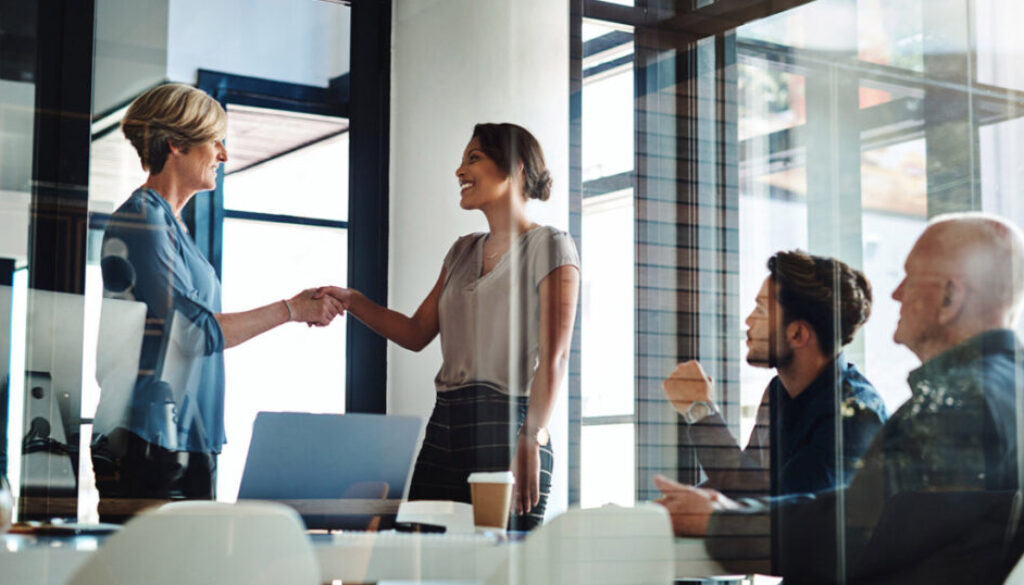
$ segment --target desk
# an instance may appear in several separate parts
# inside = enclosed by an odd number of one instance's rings
[[[501,543],[456,536],[448,538],[438,535],[396,535],[368,533],[311,534],[324,581],[341,580],[346,583],[373,582],[380,580],[454,580],[483,582],[520,543]],[[1,535],[0,543],[0,580],[3,584],[32,585],[62,585],[81,564],[101,545],[104,537],[92,536],[57,537],[53,536]],[[708,558],[701,539],[676,539],[676,578],[693,578],[724,573],[719,563]]]

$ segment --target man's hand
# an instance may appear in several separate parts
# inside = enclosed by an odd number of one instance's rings
[[[718,510],[736,508],[737,504],[717,491],[680,484],[661,475],[655,475],[654,480],[655,486],[665,495],[655,502],[665,507],[670,513],[674,533],[678,536],[705,536],[712,512]]]
[[[693,402],[712,402],[712,379],[704,371],[699,363],[695,359],[679,364],[676,368],[663,382],[664,391],[675,409],[681,415],[685,413]]]

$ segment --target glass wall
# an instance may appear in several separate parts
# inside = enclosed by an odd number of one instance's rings
[[[149,176],[120,127],[130,102],[147,90],[171,81],[199,88],[226,109],[226,156],[213,183],[190,190],[188,204],[157,233],[170,233],[177,252],[213,274],[224,293],[212,296],[177,266],[167,268],[177,316],[199,306],[202,313],[236,313],[276,304],[265,320],[276,326],[282,299],[323,284],[345,286],[348,275],[348,98],[336,87],[348,76],[349,7],[318,2],[299,10],[268,2],[259,16],[240,20],[228,35],[216,23],[237,10],[227,2],[198,20],[195,2],[130,2],[95,0],[74,6],[3,4],[0,67],[0,341],[0,473],[9,478],[21,520],[98,520],[101,516],[91,453],[94,426],[110,422],[110,397],[153,374],[150,340],[179,329],[153,311],[147,264],[167,260],[155,251],[144,260],[129,237],[117,248],[104,235],[138,219],[122,207]],[[223,355],[226,382],[199,408],[188,390],[176,396],[169,425],[199,418],[223,426],[228,440],[220,454],[214,489],[217,499],[235,500],[256,411],[345,412],[346,326],[341,322],[311,330],[291,323]],[[172,351],[161,345],[155,375],[179,391],[170,377]],[[276,33],[275,13],[297,19],[292,34]],[[274,39],[261,45],[268,55],[255,54],[248,38]],[[50,9],[67,11],[67,19],[40,17]],[[169,202],[173,198],[166,185],[152,190]],[[126,288],[112,282],[115,275],[128,279]],[[202,85],[213,74],[218,86]],[[180,337],[166,343],[185,347]]]
[[[505,120],[527,125],[544,146],[554,186],[549,202],[526,205],[529,221],[568,229],[581,258],[578,313],[565,383],[552,389],[550,426],[554,454],[548,523],[567,508],[653,511],[673,561],[688,555],[711,564],[675,566],[677,579],[762,572],[804,583],[957,579],[973,564],[981,582],[997,582],[1024,550],[1021,523],[1024,381],[1020,349],[1004,329],[1024,333],[1012,300],[1024,281],[1015,250],[984,248],[1015,230],[1000,227],[941,246],[914,248],[936,216],[979,211],[1024,227],[1024,42],[1016,29],[1024,11],[1017,0],[594,0],[366,1],[396,33],[394,40],[370,25],[353,31],[349,1],[191,0],[0,1],[0,472],[10,480],[21,520],[123,520],[138,510],[102,506],[100,489],[131,489],[118,466],[135,434],[181,469],[200,469],[210,486],[176,486],[162,495],[235,501],[258,411],[340,413],[363,410],[429,418],[443,357],[435,334],[413,353],[347,318],[322,328],[278,324],[293,313],[292,295],[322,285],[348,286],[359,276],[382,284],[371,297],[412,315],[437,281],[453,241],[493,227],[461,208],[463,150],[474,123]],[[185,201],[171,196],[143,165],[119,126],[134,98],[169,81],[199,90],[225,111],[226,134],[173,152],[191,156]],[[140,257],[126,227],[157,214],[165,248]],[[155,302],[144,291],[152,263],[188,263],[187,276],[158,281]],[[670,507],[680,493],[706,504],[696,528],[685,523],[694,509]],[[357,84],[350,47],[361,47],[365,77]],[[243,319],[260,326],[242,331],[224,323],[251,310]],[[483,309],[483,324],[506,318]]]
[[[918,368],[934,356],[909,339],[907,285],[914,276],[905,261],[931,218],[950,212],[987,211],[1020,226],[1021,65],[1016,57],[1024,46],[1006,32],[1005,21],[1020,10],[1010,2],[835,0],[790,3],[785,9],[720,0],[713,2],[650,2],[630,12],[597,0],[581,2],[580,91],[582,220],[576,234],[582,242],[584,283],[581,360],[580,506],[616,501],[628,468],[638,502],[666,496],[653,483],[656,474],[736,495],[783,495],[793,480],[787,458],[814,441],[807,424],[828,430],[824,441],[834,476],[809,492],[844,485],[865,465],[887,465],[887,495],[911,489],[972,491],[981,500],[993,483],[943,485],[937,478],[899,485],[898,473],[955,466],[953,453],[898,453],[897,427],[924,423],[912,416],[924,408]],[[766,265],[775,253],[795,250],[844,263],[870,281],[870,316],[825,361],[854,366],[873,386],[874,422],[859,429],[851,427],[850,386],[845,373],[822,385],[836,407],[833,418],[796,417],[793,405],[813,401],[814,375],[798,383],[784,346],[772,346],[772,361],[754,360],[759,310],[775,292],[784,329],[814,304],[804,296],[800,310],[783,307],[784,285]],[[775,516],[761,530],[775,538],[764,569],[815,582],[858,574],[855,554],[886,556],[862,542],[879,520],[848,504],[821,540],[850,556],[823,574],[786,565],[785,543],[814,541],[778,535],[785,517]],[[626,431],[611,442],[591,431],[587,405],[629,399],[635,404],[616,410]],[[599,282],[633,286],[631,324],[594,310],[612,288]],[[613,177],[608,153],[625,146],[592,140],[628,126],[633,133],[630,170]],[[609,74],[602,66],[611,47],[620,51],[618,76],[631,78],[632,102],[599,88]],[[602,218],[610,214],[620,208],[621,232],[633,238],[631,262],[625,263]],[[1011,411],[1002,423],[964,416],[960,432],[978,441],[991,423],[1020,427]],[[825,283],[839,330],[850,290],[838,279]],[[983,388],[1020,406],[1019,377]],[[1012,432],[1000,445],[982,443],[967,459],[977,466],[985,449],[1019,451],[1019,437]],[[610,371],[634,364],[631,393]],[[1015,463],[1000,490],[1020,490]],[[989,267],[1011,282],[1021,266]],[[587,457],[588,452],[615,453],[633,447],[632,457]],[[851,499],[864,497],[866,479],[848,492]],[[845,457],[866,460],[839,473]],[[682,363],[698,361],[707,381]],[[899,522],[891,503],[882,520]],[[1010,312],[1000,326],[1020,326]],[[1014,516],[1006,509],[1009,534],[1016,529]],[[877,431],[888,437],[867,450]],[[906,570],[909,576],[928,565],[923,561]],[[621,357],[609,367],[611,345]],[[865,536],[852,526],[871,526]],[[912,465],[899,457],[922,457]]]

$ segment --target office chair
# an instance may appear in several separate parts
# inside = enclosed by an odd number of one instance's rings
[[[71,578],[66,585],[132,585],[142,583],[149,585],[211,584],[226,585],[279,584],[316,585],[320,583],[319,566],[300,519],[294,511],[282,505],[264,502],[249,502],[230,504],[204,501],[200,502],[176,502],[140,514],[107,540]]]
[[[672,584],[674,571],[674,543],[669,516],[664,507],[648,504],[630,508],[607,506],[600,508],[570,510],[537,529],[527,537],[523,546],[514,548],[507,559],[488,581],[487,585],[557,585]]]

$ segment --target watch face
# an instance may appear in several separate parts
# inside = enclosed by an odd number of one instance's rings
[[[539,445],[547,445],[549,441],[550,437],[549,433],[547,429],[542,427],[537,432],[536,438]]]
[[[689,408],[684,416],[684,418],[688,424],[693,424],[710,415],[713,411],[711,407],[705,402],[694,402]]]

